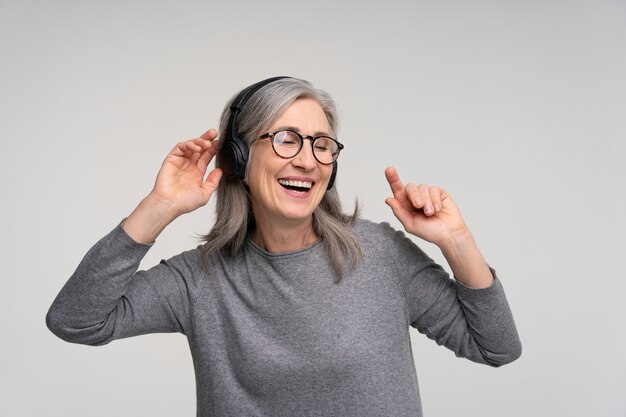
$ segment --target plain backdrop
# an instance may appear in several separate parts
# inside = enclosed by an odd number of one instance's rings
[[[336,98],[342,119],[339,138],[346,146],[340,160],[338,187],[347,211],[358,197],[364,217],[401,227],[383,201],[390,193],[383,174],[385,166],[396,166],[404,180],[440,185],[454,197],[488,261],[498,270],[515,316],[524,351],[518,362],[496,369],[462,360],[412,329],[411,335],[425,416],[626,416],[626,306],[625,225],[626,131],[626,2],[617,0],[473,1],[394,0],[380,1],[105,1],[0,1],[0,103],[1,173],[0,408],[1,417],[46,416],[195,416],[195,381],[186,339],[180,334],[161,334],[125,339],[97,348],[64,343],[47,330],[44,319],[49,306],[88,248],[117,224],[150,190],[163,158],[176,142],[197,136],[216,125],[224,104],[238,90],[267,76],[290,75],[309,80]],[[146,267],[198,244],[197,236],[208,231],[214,219],[213,204],[177,220],[160,237],[141,265]],[[417,241],[434,259],[444,261],[437,247]]]

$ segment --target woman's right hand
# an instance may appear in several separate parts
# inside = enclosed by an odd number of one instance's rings
[[[218,168],[213,169],[204,180],[208,165],[218,151],[217,131],[211,129],[198,138],[179,143],[170,152],[165,159],[159,171],[154,187],[150,193],[128,217],[124,223],[123,228],[132,239],[140,243],[151,243],[175,218],[205,205],[217,188],[222,176],[222,170]]]
[[[178,143],[166,157],[157,176],[156,182],[150,196],[162,204],[169,206],[171,211],[177,215],[181,215],[192,211],[207,204],[212,194],[216,190],[222,175],[222,170],[218,168],[212,170],[204,181],[203,179],[209,163],[215,155],[218,148],[217,133],[216,129],[211,129],[198,138]]]

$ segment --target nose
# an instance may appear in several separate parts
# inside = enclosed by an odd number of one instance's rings
[[[309,171],[315,168],[317,162],[313,154],[312,146],[305,141],[307,140],[311,141],[312,139],[306,137],[303,141],[302,147],[300,151],[292,160],[292,164],[297,167],[301,168],[306,171]]]

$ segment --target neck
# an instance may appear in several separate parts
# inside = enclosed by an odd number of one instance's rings
[[[255,229],[251,233],[251,239],[260,247],[272,253],[278,253],[294,251],[308,247],[314,244],[319,238],[314,231],[312,217],[305,221],[301,221],[273,223],[270,221],[257,221]]]

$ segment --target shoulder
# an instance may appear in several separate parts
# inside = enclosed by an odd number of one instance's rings
[[[199,248],[192,249],[182,252],[167,259],[162,260],[161,263],[171,264],[174,267],[185,269],[195,269],[202,266],[202,256],[201,247],[197,247]]]
[[[396,240],[406,238],[404,233],[395,229],[387,222],[382,222],[378,223],[365,219],[358,219],[353,228],[355,234],[360,239],[362,243],[387,242]]]
[[[160,261],[159,267],[164,268],[171,274],[173,274],[192,285],[202,279],[206,274],[203,261],[202,253],[200,247],[194,249],[188,250],[166,259]]]
[[[387,222],[381,222],[379,223],[364,219],[359,219],[355,224],[354,231],[363,246],[364,252],[379,252],[390,258],[402,261],[409,259],[424,261],[429,261],[431,260],[419,247],[413,240],[411,236],[407,236],[403,231],[395,229]]]

